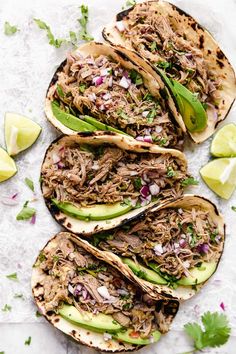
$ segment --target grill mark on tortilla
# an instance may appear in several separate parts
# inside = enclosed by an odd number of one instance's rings
[[[200,34],[199,41],[199,47],[200,49],[204,49],[204,38],[203,33],[201,36]]]
[[[221,61],[217,59],[216,61],[222,70],[223,66],[224,68],[224,63]]]

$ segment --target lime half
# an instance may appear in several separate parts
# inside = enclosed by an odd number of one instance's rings
[[[14,161],[8,154],[4,149],[0,148],[0,182],[2,182],[12,177],[17,171],[17,169]]]
[[[233,122],[222,127],[215,135],[212,141],[211,146],[211,153],[213,156],[220,157],[231,157],[236,156],[236,126]]]
[[[22,151],[30,147],[37,139],[41,131],[41,127],[36,123],[29,119],[21,115],[13,113],[5,113],[5,139],[8,153],[12,156],[17,154]]]
[[[229,199],[234,191],[236,184],[236,158],[220,158],[212,161],[203,167],[200,171],[201,176],[204,181],[209,187],[214,192],[221,197],[225,199]]]

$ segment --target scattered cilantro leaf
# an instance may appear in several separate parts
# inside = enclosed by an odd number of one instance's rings
[[[10,25],[10,23],[6,21],[4,25],[4,34],[9,36],[14,34],[18,31],[20,30],[15,26]]]
[[[195,323],[189,323],[185,324],[184,328],[186,332],[194,341],[194,346],[195,350],[201,350],[207,347],[218,347],[224,344],[228,341],[230,335],[231,329],[227,318],[225,314],[220,314],[217,312],[212,313],[208,311],[208,312],[204,313],[201,319],[204,327],[204,331],[199,324]]]
[[[15,295],[14,293],[14,298],[23,299],[24,299],[24,298],[23,294],[17,293]]]
[[[3,351],[1,351],[0,354],[5,354],[5,352]]]
[[[37,310],[35,314],[37,318],[40,317],[42,317],[42,314]]]
[[[15,273],[10,274],[5,277],[9,279],[11,280],[18,281],[17,275],[16,271]]]
[[[132,82],[138,86],[139,85],[143,84],[143,79],[142,77],[136,70],[132,69],[129,74],[129,76]]]
[[[136,0],[127,0],[125,4],[125,5],[122,6],[122,10],[123,10],[127,7],[131,7],[135,5],[136,4]]]
[[[135,189],[139,191],[142,187],[142,181],[140,177],[138,177],[134,179],[134,183]]]
[[[232,206],[231,209],[236,212],[236,206]]]
[[[16,219],[16,220],[20,221],[18,220],[28,220],[33,216],[36,214],[36,209],[26,206],[28,205],[28,200],[23,206],[22,210],[17,214]]]
[[[160,68],[164,69],[171,68],[172,64],[171,66],[171,63],[164,61],[158,61],[160,62],[156,63],[156,67],[157,66]]]
[[[157,48],[157,43],[154,41],[153,41],[150,46],[150,49],[152,52],[156,50]]]
[[[169,178],[176,176],[176,172],[174,171],[172,167],[168,166],[167,169],[167,177],[171,177]]]
[[[49,26],[44,22],[39,19],[35,19],[34,17],[34,21],[38,26],[39,28],[46,31],[47,32],[47,36],[49,40],[49,44],[57,48],[60,48],[61,46],[65,41],[64,39],[55,39],[55,38],[51,31],[50,26]]]
[[[191,185],[198,185],[199,183],[199,181],[195,179],[193,178],[195,177],[190,177],[183,179],[181,182],[181,186],[185,187]]]
[[[82,40],[88,41],[92,41],[94,38],[90,35],[89,34],[87,28],[88,21],[88,17],[89,13],[88,6],[84,5],[81,5],[80,8],[81,14],[82,16],[78,21],[81,27],[81,29],[79,32],[79,38]]]
[[[147,117],[147,121],[148,123],[152,123],[154,119],[156,116],[156,108],[152,108],[150,112],[148,113]]]
[[[85,91],[87,87],[85,83],[81,83],[79,86],[79,90],[81,93],[85,93],[83,92]]]
[[[10,305],[6,304],[5,305],[2,309],[2,312],[8,312],[12,310],[12,307]]]
[[[76,45],[78,40],[77,37],[76,33],[72,31],[70,31],[69,34],[71,43],[74,45]]]
[[[65,96],[63,91],[60,85],[58,83],[56,89],[58,95],[60,96],[58,97],[64,98],[64,96]]]
[[[30,179],[26,177],[25,179],[25,183],[34,193],[34,182]]]
[[[31,336],[29,336],[27,340],[26,339],[24,344],[29,346],[31,343]]]

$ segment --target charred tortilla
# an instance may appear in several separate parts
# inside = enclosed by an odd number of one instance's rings
[[[107,256],[110,251],[109,258],[118,264],[123,262],[129,271],[135,273],[139,279],[144,279],[150,288],[160,294],[164,292],[180,300],[190,298],[210,277],[215,271],[223,251],[225,232],[223,219],[214,205],[203,197],[191,195],[184,195],[178,199],[148,210],[145,215],[130,221],[112,231],[94,235],[89,241],[100,250],[104,250]]]
[[[41,172],[42,190],[48,208],[57,221],[73,233],[88,234],[112,228],[119,225],[141,213],[146,209],[157,203],[162,203],[166,200],[176,198],[183,193],[184,181],[188,176],[185,156],[179,150],[166,149],[150,144],[138,142],[131,138],[113,133],[93,132],[61,137],[51,144],[46,153]]]
[[[225,119],[234,101],[236,93],[235,73],[230,63],[209,32],[201,26],[190,16],[174,5],[163,1],[149,1],[140,3],[129,9],[118,14],[114,22],[107,26],[103,31],[103,35],[106,40],[115,45],[119,44],[136,51],[143,58],[147,59],[159,73],[161,69],[169,78],[176,80],[195,94],[206,110],[208,118],[207,125],[203,131],[190,133],[193,140],[197,143],[204,141],[213,134],[216,127],[221,121]],[[148,66],[143,66],[148,70]]]
[[[32,290],[35,301],[40,311],[50,323],[80,343],[99,350],[110,352],[131,351],[139,348],[143,345],[157,341],[162,333],[166,333],[178,309],[178,302],[174,300],[154,300],[128,279],[109,264],[103,258],[98,251],[90,253],[92,247],[81,240],[74,240],[73,234],[61,232],[49,241],[40,253],[34,265],[32,277]]]
[[[159,76],[149,67],[150,74],[144,68],[145,62],[134,53],[119,46],[113,47],[106,44],[92,42],[82,46],[68,55],[66,59],[57,70],[52,80],[47,93],[45,107],[46,116],[55,127],[65,134],[75,134],[79,131],[106,130],[111,130],[131,136],[138,140],[153,143],[163,147],[183,149],[183,134],[185,127],[176,109],[168,90]]]

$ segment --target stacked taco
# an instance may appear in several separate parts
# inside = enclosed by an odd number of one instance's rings
[[[234,101],[236,93],[235,75],[233,69],[228,60],[208,31],[201,26],[190,16],[174,5],[164,1],[148,1],[137,4],[133,7],[118,14],[113,22],[103,29],[103,35],[106,40],[114,45],[121,45],[137,52],[141,57],[146,59],[164,80],[173,96],[178,109],[191,136],[196,143],[200,143],[212,135],[218,123],[224,120]],[[149,71],[149,64],[145,68]]]
[[[73,234],[61,232],[51,239],[40,253],[33,268],[32,283],[33,294],[37,305],[39,309],[49,322],[62,331],[81,343],[99,350],[111,352],[130,351],[137,349],[145,345],[156,342],[160,339],[162,333],[166,333],[178,309],[178,301],[172,300],[158,299],[154,300],[111,265],[104,260],[99,251],[91,251],[91,246],[85,244],[78,239],[74,239]]]

